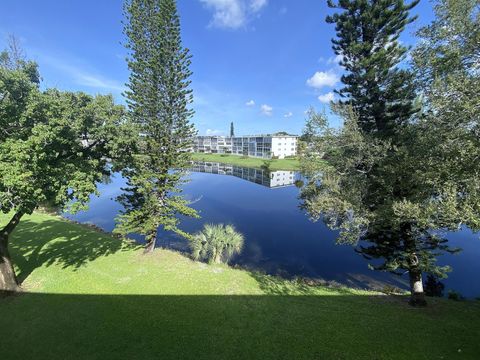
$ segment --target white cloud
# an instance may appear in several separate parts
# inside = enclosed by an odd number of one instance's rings
[[[324,72],[320,71],[315,73],[312,77],[307,80],[306,84],[311,87],[319,89],[325,86],[332,87],[336,84],[339,80],[338,76],[331,70],[330,70],[326,72]]]
[[[249,0],[251,1],[243,0],[200,0],[205,6],[213,11],[213,16],[209,26],[221,28],[237,29],[245,26],[249,19],[262,10],[267,4],[269,0]]]
[[[272,116],[273,112],[273,108],[270,106],[266,104],[262,104],[264,105],[261,105],[260,109],[262,113],[263,114],[267,116]]]
[[[116,82],[99,77],[99,76],[81,72],[82,71],[78,71],[73,74],[78,84],[89,87],[102,89],[118,91],[120,92],[125,90],[125,87]]]
[[[73,65],[70,61],[59,59],[61,58],[40,54],[39,59],[46,64],[61,71],[68,76],[78,85],[115,92],[122,92],[126,90],[125,86],[116,80],[108,79],[101,75],[86,70],[81,67]]]
[[[206,131],[206,135],[209,136],[220,135],[224,132],[223,131],[215,129],[207,129]]]
[[[250,8],[253,12],[257,12],[267,5],[268,1],[269,0],[251,0],[250,3]]]
[[[318,96],[318,100],[323,103],[329,103],[334,100],[334,93],[332,92],[328,92],[328,93]]]
[[[289,118],[293,116],[293,113],[292,112],[288,112],[284,114],[285,119],[286,118]]]
[[[327,60],[327,64],[335,64],[339,65],[340,61],[342,61],[343,57],[343,55],[337,55],[333,57],[331,57]]]
[[[246,106],[251,107],[255,105],[255,101],[253,99],[245,103]]]

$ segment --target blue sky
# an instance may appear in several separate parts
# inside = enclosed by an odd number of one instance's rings
[[[310,107],[327,111],[332,90],[341,86],[338,80],[342,69],[336,64],[330,41],[334,33],[333,25],[326,24],[324,18],[330,11],[323,0],[179,0],[178,5],[182,26],[183,43],[192,52],[192,87],[194,91],[194,121],[200,134],[228,134],[230,121],[234,121],[237,134],[267,133],[276,131],[301,132],[305,119],[305,111]],[[27,55],[39,63],[44,86],[91,93],[113,93],[118,102],[124,102],[121,93],[128,78],[128,71],[125,61],[126,52],[122,45],[122,0],[94,0],[71,1],[49,0],[3,0],[0,15],[0,47],[4,47],[8,34],[15,34],[20,40]],[[428,0],[422,0],[413,13],[419,15],[419,19],[406,30],[401,40],[406,44],[413,44],[413,31],[433,20],[432,5]],[[337,125],[333,116],[332,124]]]

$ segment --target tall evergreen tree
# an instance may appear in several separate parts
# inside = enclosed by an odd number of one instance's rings
[[[234,124],[235,123],[231,122],[230,129],[230,137],[234,137],[235,136],[234,131]]]
[[[398,68],[399,63],[405,58],[407,48],[401,45],[398,39],[405,26],[414,21],[415,17],[409,17],[409,11],[418,4],[419,0],[415,0],[408,4],[401,0],[339,0],[337,4],[332,0],[328,0],[328,6],[340,11],[326,18],[326,22],[335,24],[336,38],[332,40],[334,52],[342,57],[341,64],[346,72],[341,79],[345,86],[337,92],[344,103],[351,104],[357,113],[360,127],[363,131],[374,132],[381,136],[392,136],[396,126],[405,123],[411,116],[413,112],[412,102],[415,97],[411,71]]]
[[[127,0],[124,7],[126,19],[124,31],[127,37],[126,47],[129,51],[128,66],[131,72],[128,85],[129,89],[126,93],[131,119],[139,134],[137,154],[124,172],[128,180],[129,187],[124,195],[119,198],[126,209],[119,217],[116,231],[124,234],[137,233],[144,235],[147,243],[145,251],[152,251],[156,245],[158,227],[163,226],[164,230],[169,230],[186,237],[190,236],[178,228],[178,214],[189,216],[198,216],[181,195],[180,187],[186,169],[189,165],[190,157],[188,150],[192,144],[192,139],[196,132],[190,121],[193,111],[189,108],[193,98],[189,78],[191,74],[189,67],[191,63],[189,51],[181,45],[180,23],[175,0]]]
[[[445,231],[455,231],[466,225],[475,230],[480,228],[479,151],[478,133],[479,126],[477,89],[479,76],[474,62],[478,57],[478,13],[475,9],[476,0],[442,0],[436,8],[438,20],[420,31],[423,40],[413,54],[426,100],[424,110],[407,121],[400,112],[401,120],[390,123],[391,131],[379,138],[379,129],[365,127],[361,103],[365,97],[352,98],[350,104],[336,104],[332,107],[345,121],[343,128],[338,130],[328,128],[326,118],[312,113],[306,128],[310,144],[306,155],[302,162],[309,181],[302,191],[303,205],[314,220],[321,218],[331,227],[340,230],[339,241],[356,244],[356,251],[371,261],[372,268],[401,275],[408,274],[411,290],[411,304],[425,305],[422,274],[427,273],[444,278],[451,268],[437,264],[438,254],[460,251],[449,246]],[[328,161],[327,167],[318,159],[322,154]],[[351,2],[340,2],[345,6]],[[362,93],[368,95],[367,88]]]

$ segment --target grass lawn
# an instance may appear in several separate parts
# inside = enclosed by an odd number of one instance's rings
[[[417,309],[407,306],[405,297],[391,297],[359,290],[313,287],[223,266],[198,263],[172,251],[158,250],[150,255],[143,255],[140,248],[83,226],[69,223],[57,217],[41,214],[34,214],[23,219],[11,241],[12,254],[26,293],[0,298],[0,356],[1,360],[20,359],[413,359],[480,359],[480,302],[457,302],[441,299],[431,299],[429,308]],[[6,217],[0,214],[0,224],[5,223]]]
[[[203,161],[216,162],[241,166],[257,168],[261,168],[265,163],[266,159],[254,158],[253,157],[245,158],[241,156],[235,155],[219,154],[215,154],[193,153],[192,156],[194,161]],[[273,159],[270,164],[269,169],[273,171],[278,170],[285,170],[294,171],[300,169],[300,163],[298,159]]]

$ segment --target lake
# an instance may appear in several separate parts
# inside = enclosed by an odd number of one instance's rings
[[[302,179],[298,173],[290,171],[277,171],[269,173],[263,170],[213,163],[196,163],[189,174],[190,182],[184,185],[184,193],[201,215],[201,219],[182,218],[181,228],[191,233],[201,229],[205,223],[219,223],[232,224],[246,237],[243,252],[232,260],[232,265],[286,277],[303,276],[363,288],[381,288],[387,284],[407,289],[409,279],[368,269],[366,260],[354,252],[351,245],[335,245],[337,232],[331,230],[321,222],[312,223],[304,212],[299,209],[299,190],[295,185]],[[438,263],[451,265],[453,270],[443,282],[447,290],[453,289],[468,297],[480,297],[480,281],[478,275],[480,271],[480,236],[465,229],[448,235],[452,245],[466,250],[457,255],[441,255]],[[116,173],[108,184],[99,184],[100,196],[91,198],[90,209],[73,215],[65,214],[67,218],[81,222],[94,224],[110,232],[114,227],[114,219],[122,208],[115,200],[126,182]],[[177,235],[159,230],[161,240],[157,245],[188,252],[188,243]],[[132,236],[141,243],[142,237]]]

